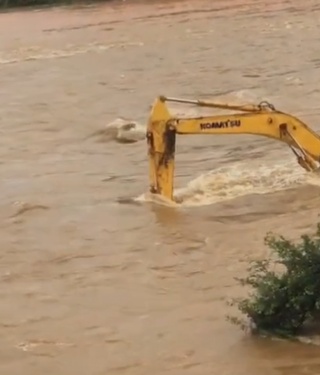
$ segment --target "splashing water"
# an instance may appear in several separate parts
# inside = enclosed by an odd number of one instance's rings
[[[135,200],[139,201],[152,202],[157,204],[168,205],[174,207],[189,207],[209,205],[220,202],[251,194],[266,194],[271,192],[280,191],[306,184],[315,185],[320,186],[320,175],[317,173],[307,173],[301,168],[294,168],[291,161],[271,165],[259,163],[249,166],[243,162],[216,169],[201,175],[191,181],[184,187],[175,190],[175,198],[176,202],[171,202],[162,197],[155,197],[151,194],[146,194],[142,195]]]
[[[116,125],[116,130],[117,130],[115,139],[119,142],[128,143],[132,143],[144,140],[145,138],[146,131],[146,127],[136,122],[132,121],[128,122],[129,121],[124,121],[122,123],[120,122],[119,121]],[[107,126],[108,130],[115,126],[115,123],[112,123]]]
[[[131,120],[121,118],[117,118],[117,119],[109,123],[102,129],[91,135],[93,136],[97,136],[100,142],[106,142],[115,141],[119,143],[133,143],[144,140],[146,132],[146,127],[143,125]]]
[[[271,192],[283,190],[289,187],[297,186],[303,182],[305,178],[305,174],[304,170],[300,168],[292,169],[292,163],[285,164],[281,164],[270,166],[266,164],[259,164],[254,167],[251,165],[249,169],[247,164],[239,163],[231,166],[217,169],[202,175],[192,181],[185,188],[177,189],[176,194],[177,199],[182,202],[182,206],[188,206],[207,205],[223,201],[250,194],[265,194]]]

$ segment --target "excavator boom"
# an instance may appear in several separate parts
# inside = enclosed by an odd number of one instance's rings
[[[297,158],[298,163],[307,171],[313,171],[319,169],[320,155],[320,137],[298,118],[277,110],[274,106],[266,102],[255,105],[234,105],[217,103],[198,100],[192,100],[159,96],[153,104],[147,127],[147,136],[149,168],[150,192],[164,197],[173,201],[176,137],[177,135],[204,134],[248,134],[264,136],[286,143],[291,149]],[[226,115],[217,115],[185,118],[171,115],[165,102],[175,102],[237,112]]]

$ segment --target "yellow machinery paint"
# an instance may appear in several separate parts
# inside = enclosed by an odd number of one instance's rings
[[[173,201],[175,161],[176,135],[201,134],[215,135],[220,134],[249,134],[265,136],[286,143],[292,150],[295,155],[300,166],[309,171],[313,171],[319,169],[320,155],[320,137],[299,119],[286,113],[276,110],[274,106],[266,102],[255,105],[238,105],[222,104],[198,100],[191,100],[159,96],[153,104],[147,127],[147,136],[149,168],[150,192],[164,197]],[[179,102],[204,107],[208,107],[236,112],[228,114],[185,118],[171,115],[166,102]]]

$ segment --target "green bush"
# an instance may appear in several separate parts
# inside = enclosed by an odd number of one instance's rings
[[[318,224],[316,233],[312,236],[305,235],[301,236],[301,241],[295,244],[281,236],[276,236],[269,234],[265,237],[265,242],[275,256],[275,260],[252,261],[248,269],[248,276],[237,280],[244,286],[248,286],[253,289],[248,298],[233,300],[232,305],[237,304],[238,308],[249,320],[251,329],[257,333],[265,333],[283,336],[292,336],[298,334],[305,323],[315,320],[320,309],[320,224]],[[243,325],[243,321],[233,318],[233,322]],[[278,264],[282,269],[275,271]]]

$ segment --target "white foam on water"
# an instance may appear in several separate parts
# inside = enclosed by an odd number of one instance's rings
[[[72,57],[76,55],[82,54],[86,54],[92,52],[99,53],[104,52],[110,49],[115,48],[139,47],[143,46],[143,42],[124,42],[105,44],[97,43],[95,42],[84,45],[70,45],[62,49],[46,49],[42,47],[38,46],[31,46],[26,48],[22,48],[14,50],[11,50],[7,52],[3,51],[0,52],[0,64],[10,64],[33,60],[43,60]]]
[[[162,196],[153,194],[151,193],[144,193],[134,199],[134,201],[138,202],[147,203],[155,203],[155,204],[164,206],[177,208],[177,207],[181,206],[180,204],[174,201],[169,200]]]
[[[140,141],[145,140],[146,134],[146,127],[143,125],[137,122],[121,118],[119,118],[107,124],[105,128],[101,133],[105,139],[107,138],[111,140],[115,140],[120,143],[134,143]]]
[[[216,169],[201,175],[192,180],[184,187],[176,189],[174,195],[177,202],[171,202],[162,197],[151,194],[145,194],[140,196],[137,200],[170,206],[175,207],[192,207],[209,205],[247,195],[254,194],[265,194],[285,190],[307,184],[320,186],[320,174],[307,172],[303,169],[293,163],[291,160],[271,165],[269,163],[251,163],[241,162],[228,166]]]
[[[193,180],[185,187],[177,190],[175,195],[183,206],[197,206],[208,205],[219,202],[224,201],[251,194],[264,194],[283,190],[303,184],[306,178],[306,172],[301,168],[296,166],[291,162],[270,165],[261,162],[254,165],[242,162],[226,167],[217,169],[202,175]]]

